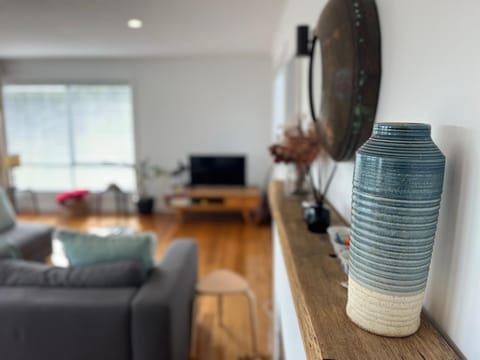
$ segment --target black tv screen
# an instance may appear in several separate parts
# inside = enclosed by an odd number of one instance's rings
[[[191,185],[245,185],[245,156],[194,156],[190,156],[190,165]]]

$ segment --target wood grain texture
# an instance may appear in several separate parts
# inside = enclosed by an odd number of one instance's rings
[[[189,237],[197,240],[199,247],[199,276],[201,277],[213,270],[222,269],[229,269],[238,273],[247,279],[257,298],[258,334],[259,351],[266,360],[271,352],[271,317],[270,313],[272,294],[272,252],[270,227],[244,223],[240,216],[213,215],[208,217],[197,215],[202,218],[197,220],[193,217],[183,223],[176,222],[175,217],[167,215],[143,216],[132,215],[125,218],[113,216],[91,216],[83,218],[66,219],[56,215],[33,215],[23,214],[18,217],[19,221],[27,221],[47,223],[60,227],[67,227],[84,230],[94,227],[125,225],[131,226],[140,231],[154,231],[158,238],[157,259],[161,257],[168,245],[176,238]],[[223,326],[218,321],[217,303],[215,297],[203,296],[199,303],[197,355],[194,359],[203,360],[218,360],[247,359],[251,354],[251,339],[248,303],[244,296],[224,296]]]
[[[245,221],[249,222],[251,218],[250,212],[257,209],[260,205],[261,199],[261,192],[259,188],[255,187],[229,186],[231,187],[221,186],[195,186],[191,187],[187,187],[171,194],[167,194],[164,198],[166,204],[176,210],[177,217],[180,221],[184,219],[184,214],[188,212],[228,212],[237,211],[241,212]],[[172,200],[179,198],[190,199],[191,203],[187,205],[173,205]],[[207,201],[208,198],[220,200],[220,202],[211,203]],[[194,202],[195,199],[201,201],[197,203]]]
[[[422,313],[422,321],[419,331],[414,335],[404,338],[388,338],[372,334],[359,328],[348,319],[346,312],[347,290],[339,284],[343,281],[347,281],[347,277],[336,258],[331,256],[333,252],[327,234],[315,234],[308,232],[304,223],[300,200],[284,196],[283,182],[271,182],[269,189],[270,204],[274,220],[279,232],[281,246],[284,256],[297,314],[308,359],[382,359],[456,359],[460,358],[427,318]],[[336,212],[331,211],[332,225],[345,225]]]
[[[219,196],[240,197],[244,197],[249,196],[258,197],[261,193],[259,187],[249,186],[194,186],[190,187],[187,187],[174,194],[178,195],[190,197],[214,197]]]

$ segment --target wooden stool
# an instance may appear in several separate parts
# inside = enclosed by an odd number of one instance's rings
[[[253,356],[258,354],[257,342],[256,313],[256,303],[255,296],[248,283],[243,277],[229,270],[218,270],[209,273],[196,284],[196,295],[193,306],[191,345],[191,356],[195,356],[196,344],[197,340],[196,321],[198,306],[198,297],[201,295],[213,295],[218,297],[218,313],[219,323],[222,324],[223,300],[223,295],[245,295],[249,301]]]

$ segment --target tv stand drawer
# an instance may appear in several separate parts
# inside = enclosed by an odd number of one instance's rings
[[[244,206],[244,199],[240,198],[235,198],[235,197],[233,198],[226,198],[225,200],[225,204],[227,207],[234,208],[243,208]]]
[[[180,221],[181,221],[185,212],[229,212],[236,211],[241,212],[246,222],[251,221],[251,211],[259,208],[261,201],[261,192],[259,188],[255,187],[240,187],[211,186],[207,187],[187,187],[180,191],[165,196],[165,200],[166,204],[174,208]],[[183,199],[183,201],[176,203],[175,199]]]

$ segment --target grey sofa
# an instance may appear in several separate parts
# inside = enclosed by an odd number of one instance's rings
[[[0,259],[14,256],[22,259],[42,262],[52,253],[52,244],[51,239],[54,228],[52,226],[40,224],[17,222],[14,209],[4,189],[0,186]]]
[[[116,288],[0,287],[0,359],[5,360],[139,360],[187,360],[189,351],[192,305],[197,277],[197,246],[193,240],[177,240],[171,244],[159,265],[152,271],[141,287]]]
[[[22,259],[43,262],[52,253],[52,234],[54,230],[52,226],[43,224],[16,222],[14,225],[0,232],[0,242],[8,245],[13,248],[17,256]],[[11,255],[1,251],[0,252],[0,258],[8,257]],[[5,252],[6,247],[2,247]]]

